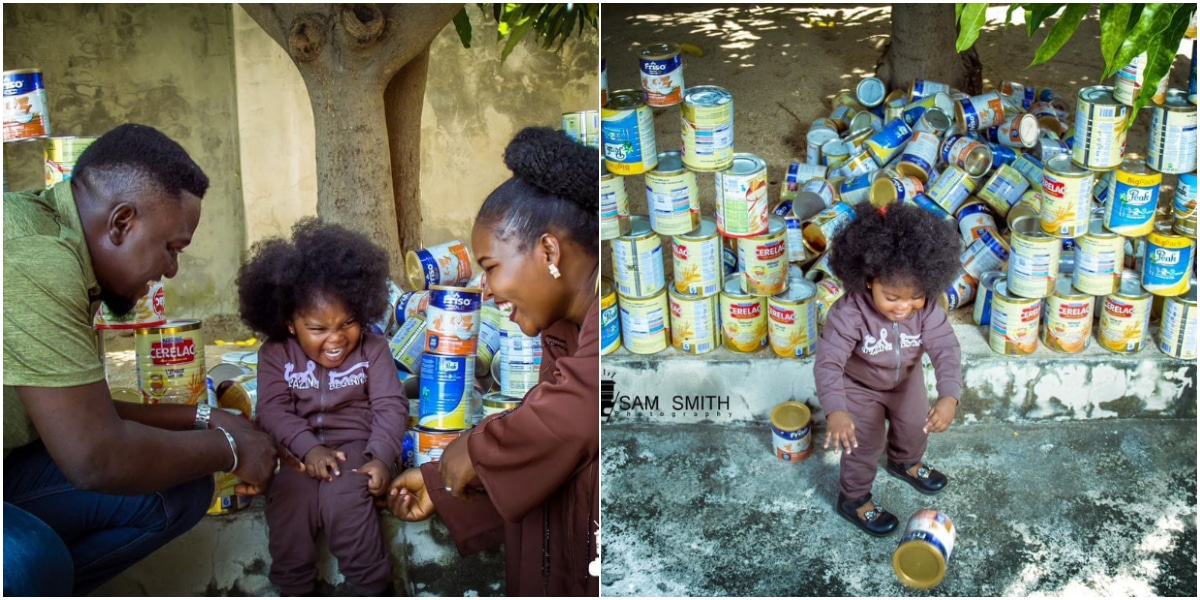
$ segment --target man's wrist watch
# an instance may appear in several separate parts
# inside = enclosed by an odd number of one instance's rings
[[[211,406],[203,401],[197,404],[195,420],[193,427],[196,430],[208,430],[211,416]]]

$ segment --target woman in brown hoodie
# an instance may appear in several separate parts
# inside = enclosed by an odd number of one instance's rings
[[[827,417],[826,449],[832,440],[836,452],[843,450],[837,513],[871,535],[884,536],[897,529],[898,519],[872,500],[871,487],[877,471],[877,461],[886,446],[888,453],[887,471],[925,494],[936,494],[946,487],[946,476],[923,463],[929,433],[946,431],[953,420],[961,391],[961,350],[946,313],[936,300],[959,272],[959,234],[951,224],[912,204],[891,204],[879,209],[867,204],[856,206],[856,220],[832,241],[831,267],[848,293],[832,306],[818,342],[814,371],[818,397]],[[936,371],[938,400],[930,409],[920,359],[927,352]]]
[[[598,198],[599,154],[549,128],[528,128],[518,133],[506,149],[505,162],[515,175],[492,192],[481,207],[472,234],[473,251],[485,274],[484,288],[526,335],[542,334],[543,356],[539,383],[526,394],[519,408],[489,417],[450,444],[439,461],[406,471],[392,483],[388,506],[396,516],[409,521],[422,520],[437,511],[450,530],[462,555],[505,542],[507,595],[598,596],[598,579],[587,567],[597,556],[595,537],[599,519],[598,476],[599,406]]]

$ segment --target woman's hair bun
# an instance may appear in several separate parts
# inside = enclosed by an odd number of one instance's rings
[[[558,196],[579,206],[590,213],[598,210],[598,198],[599,168],[596,150],[571,140],[564,133],[548,127],[529,127],[518,132],[505,150],[504,160],[506,165],[518,177],[548,193]]]

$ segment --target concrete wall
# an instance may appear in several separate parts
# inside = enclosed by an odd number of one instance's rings
[[[128,120],[155,126],[183,144],[213,180],[194,243],[183,256],[179,275],[167,285],[169,315],[204,317],[237,313],[232,280],[248,246],[261,238],[286,234],[298,218],[316,213],[316,173],[312,115],[301,76],[287,55],[237,5],[4,5],[4,69],[41,67],[48,87],[52,132],[57,135],[97,135]],[[501,44],[494,43],[494,27],[473,5],[469,12],[475,32],[473,48],[463,48],[451,24],[434,40],[422,126],[423,244],[431,245],[454,239],[469,240],[473,218],[486,195],[510,175],[501,160],[504,147],[519,128],[530,125],[559,126],[562,112],[598,108],[598,36],[593,29],[557,54],[526,40],[500,65]],[[40,142],[5,144],[4,187],[17,191],[44,185]]]
[[[423,214],[422,241],[428,246],[459,238],[468,242],[474,216],[488,193],[511,175],[502,162],[503,149],[518,130],[529,125],[561,126],[561,112],[598,108],[598,37],[594,29],[566,44],[561,54],[547,51],[527,39],[501,65],[501,44],[494,43],[494,26],[471,4],[469,12],[474,30],[473,47],[464,49],[452,24],[447,26],[433,41],[422,123],[421,189]],[[315,214],[316,200],[313,123],[303,82],[291,59],[237,6],[233,15],[237,53],[239,122],[244,169],[244,192],[248,206],[246,226],[248,241],[284,234],[300,216]]]
[[[166,284],[168,314],[181,317],[236,312],[236,299],[229,294],[240,260],[244,234],[232,34],[229,5],[88,5],[4,4],[4,69],[41,68],[45,77],[52,135],[99,135],[120,124],[131,121],[156,127],[181,144],[209,175],[212,185],[203,203],[201,222],[193,243],[181,259],[179,275]],[[5,189],[18,190],[44,186],[41,142],[5,144]]]

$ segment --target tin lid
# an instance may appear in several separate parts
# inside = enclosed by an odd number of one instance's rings
[[[856,87],[856,98],[864,107],[871,108],[877,106],[883,102],[886,94],[886,87],[883,81],[876,77],[868,77],[861,80]]]
[[[742,279],[743,275],[739,272],[726,276],[723,285],[722,294],[730,298],[741,299],[756,299],[760,297],[752,296],[744,291],[742,287]]]
[[[922,118],[930,127],[940,132],[945,132],[951,127],[951,123],[947,114],[939,108],[934,107],[925,111]]]
[[[864,111],[857,114],[851,119],[849,129],[856,137],[866,132],[866,136],[862,139],[869,137],[875,133],[873,124],[878,117],[869,112]]]
[[[838,156],[848,156],[850,151],[849,146],[844,142],[836,137],[834,137],[821,144],[821,151],[823,155]]]
[[[1015,117],[1016,121],[1015,125],[1022,145],[1027,148],[1033,147],[1036,143],[1039,132],[1038,120],[1031,114],[1025,113]]]
[[[644,46],[639,53],[640,57],[645,60],[656,60],[672,58],[680,54],[680,48],[676,44],[670,43],[657,43]]]
[[[1151,170],[1147,165],[1143,156],[1137,153],[1129,152],[1123,155],[1123,159],[1118,171],[1132,174],[1145,175],[1151,175],[1158,174],[1158,172]]]
[[[731,103],[733,98],[731,93],[724,88],[708,85],[704,85],[687,88],[684,93],[684,103],[708,107],[719,106]]]
[[[807,405],[797,401],[789,400],[776,405],[770,413],[770,419],[773,426],[783,431],[797,431],[809,425],[811,421],[811,412]]]
[[[1074,300],[1081,300],[1091,298],[1091,295],[1079,291],[1074,287],[1072,278],[1060,276],[1056,282],[1053,295],[1063,299]]]
[[[1018,217],[1009,222],[1011,232],[1026,238],[1053,238],[1041,228],[1040,221],[1040,217],[1036,217],[1032,215],[1025,214]]]
[[[1179,296],[1167,298],[1170,301],[1178,302],[1180,303],[1193,306],[1197,305],[1197,289],[1194,284],[1189,287],[1187,292]]]
[[[665,151],[658,153],[658,164],[653,171],[657,174],[664,175],[676,174],[684,171],[685,169],[682,159],[682,155],[680,151]]]
[[[788,288],[783,292],[773,297],[773,299],[791,303],[801,303],[814,297],[817,291],[816,284],[804,278],[796,279],[791,278],[789,272],[788,283]]]
[[[699,226],[695,229],[685,234],[676,235],[675,237],[681,240],[695,241],[702,240],[706,240],[712,238],[718,234],[716,224],[714,219],[710,217],[701,217]]]
[[[711,298],[711,296],[706,296],[699,293],[691,293],[677,289],[674,285],[666,285],[668,297],[673,300],[679,300],[692,302],[705,299],[706,298]]]
[[[645,105],[643,92],[639,90],[626,89],[614,91],[609,94],[609,102],[606,108],[610,110],[630,110],[639,108]]]
[[[909,540],[900,544],[894,554],[892,563],[894,571],[901,582],[907,586],[918,589],[930,589],[942,582],[946,572],[946,563],[945,558],[939,550],[931,543],[921,540]]]
[[[807,141],[823,149],[823,146],[833,140],[838,140],[838,134],[835,129],[825,128],[817,128],[815,127],[810,129],[806,136]]]
[[[656,233],[652,229],[648,216],[642,215],[632,215],[629,220],[630,222],[630,229],[628,234],[620,236],[618,239],[627,240],[633,240],[645,238]]]
[[[1098,215],[1093,213],[1088,225],[1087,237],[1099,239],[1112,239],[1120,237],[1115,233],[1110,231],[1104,227],[1103,216],[1102,212]]]
[[[1002,271],[986,271],[981,274],[979,278],[979,285],[980,289],[994,289],[995,283],[1007,280],[1007,274]]]
[[[766,169],[766,163],[761,157],[747,153],[735,153],[732,166],[723,171],[724,174],[736,176],[745,176],[757,173]]]
[[[1091,171],[1072,162],[1072,155],[1068,153],[1066,154],[1057,154],[1048,158],[1044,162],[1044,169],[1058,175],[1074,178],[1080,178],[1093,175]]]
[[[148,335],[166,335],[193,331],[201,329],[202,323],[200,320],[189,319],[187,320],[170,320],[164,325],[135,329],[135,334],[139,336]]]
[[[1114,97],[1114,88],[1110,86],[1096,85],[1083,88],[1079,91],[1079,99],[1093,104],[1111,106],[1123,106]]]
[[[499,392],[491,392],[486,394],[482,398],[482,405],[492,408],[511,408],[521,404],[523,399],[507,396]]]
[[[441,285],[430,285],[429,290],[451,291],[461,293],[482,294],[482,288],[464,287]]]
[[[1165,101],[1159,108],[1175,112],[1196,112],[1197,107],[1188,98],[1188,92],[1177,89],[1169,89],[1166,94]]]
[[[1140,274],[1136,271],[1129,269],[1122,270],[1120,284],[1116,294],[1124,297],[1138,299],[1149,297],[1150,294],[1142,288]]]
[[[15,75],[30,74],[40,74],[42,73],[41,69],[35,68],[26,68],[28,69],[7,70],[2,72],[3,76]]]

